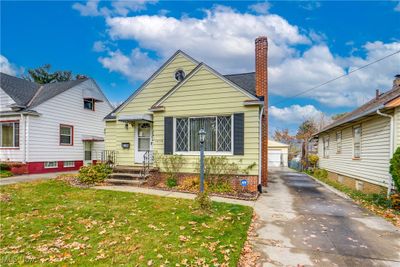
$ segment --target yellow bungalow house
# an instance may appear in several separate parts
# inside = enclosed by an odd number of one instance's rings
[[[186,160],[180,172],[184,173],[195,173],[195,165],[199,157],[199,129],[204,128],[206,132],[205,149],[205,156],[226,156],[229,162],[234,162],[242,168],[253,165],[248,175],[254,188],[262,182],[266,183],[267,153],[267,123],[263,108],[267,99],[267,39],[259,36],[256,40],[256,72],[228,75],[221,74],[204,63],[197,61],[180,50],[175,53],[137,90],[124,102],[105,118],[106,123],[105,142],[106,150],[116,151],[116,165],[141,167],[145,164],[152,164],[151,154],[166,155],[183,155]],[[264,151],[265,157],[261,156]]]

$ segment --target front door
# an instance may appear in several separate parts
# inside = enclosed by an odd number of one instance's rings
[[[144,159],[144,156],[146,152],[152,150],[152,130],[151,123],[145,122],[147,123],[136,123],[135,134],[135,163],[143,163]]]
[[[84,143],[84,165],[88,165],[92,163],[92,142],[86,141]]]

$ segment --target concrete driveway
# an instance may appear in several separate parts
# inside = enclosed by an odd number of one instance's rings
[[[286,169],[276,169],[270,171],[268,193],[263,195],[255,204],[255,209],[260,218],[257,236],[252,241],[256,248],[262,255],[263,266],[396,266],[400,266],[400,230],[388,222],[359,207],[352,201],[338,196],[306,175]]]

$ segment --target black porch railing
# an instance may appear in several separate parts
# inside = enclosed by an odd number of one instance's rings
[[[150,169],[151,164],[153,163],[154,157],[153,151],[149,150],[147,150],[144,155],[143,158],[143,166],[142,177],[145,178],[148,176]]]
[[[116,164],[117,156],[117,152],[112,150],[103,150],[101,153],[101,162],[106,164],[111,167],[115,165]]]

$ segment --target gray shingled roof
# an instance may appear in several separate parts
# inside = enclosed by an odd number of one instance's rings
[[[372,113],[376,113],[376,110],[383,108],[386,103],[400,96],[400,86],[397,86],[382,94],[377,98],[373,99],[361,106],[345,115],[331,124],[327,126],[322,130],[318,133],[321,133],[343,124],[351,122],[356,120],[365,116],[371,115]]]
[[[17,105],[22,106],[26,106],[38,90],[41,85],[19,78],[0,72],[0,87],[14,100]]]
[[[228,75],[224,75],[225,79],[226,78],[237,85],[251,94],[255,96],[256,96],[256,91],[255,86],[256,88],[255,76],[255,72],[249,72],[251,73],[232,74]]]
[[[63,82],[59,82],[48,84],[42,85],[19,78],[0,72],[0,85],[3,90],[14,100],[17,105],[22,106],[26,106],[26,110],[36,106],[73,87],[89,79],[88,78],[76,80]]]
[[[29,108],[35,107],[36,106],[54,97],[83,82],[87,80],[87,78],[76,80],[71,81],[61,82],[46,84],[40,87],[37,94],[33,99],[29,106]]]

